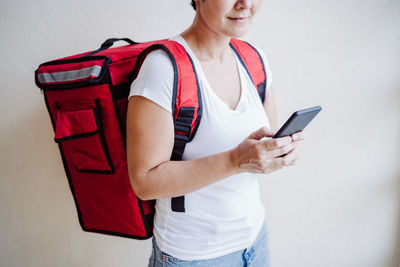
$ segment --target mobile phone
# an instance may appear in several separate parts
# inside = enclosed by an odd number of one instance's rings
[[[310,108],[299,110],[293,113],[291,116],[272,138],[276,138],[288,136],[289,136],[295,133],[302,131],[311,121],[321,110],[323,108],[320,106],[315,106]]]

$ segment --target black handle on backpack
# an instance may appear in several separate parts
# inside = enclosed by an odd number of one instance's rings
[[[100,48],[104,48],[107,49],[111,47],[114,43],[114,42],[119,41],[125,41],[132,45],[137,43],[128,38],[110,38],[108,39],[102,44]]]
[[[84,57],[91,56],[109,48],[115,43],[113,42],[121,41],[125,41],[132,45],[137,44],[137,42],[135,42],[128,38],[110,38],[108,39],[102,43],[100,48],[84,56]]]

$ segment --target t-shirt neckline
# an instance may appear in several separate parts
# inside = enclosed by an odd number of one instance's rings
[[[215,99],[231,112],[236,112],[240,111],[240,108],[242,104],[244,96],[244,89],[245,91],[244,83],[244,79],[243,74],[241,68],[241,64],[236,54],[235,55],[236,62],[239,75],[241,90],[239,99],[236,105],[235,109],[230,108],[227,103],[220,98],[215,92],[210,85],[199,60],[186,41],[181,35],[177,35],[174,39],[179,39],[181,44],[182,44],[192,59],[195,65],[197,72],[198,75],[202,75],[203,81],[204,81],[207,88],[206,90],[211,94],[214,99]]]

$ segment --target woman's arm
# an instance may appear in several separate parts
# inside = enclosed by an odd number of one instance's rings
[[[263,106],[266,114],[270,123],[271,130],[275,132],[278,130],[277,116],[277,112],[275,98],[274,94],[273,85],[272,84],[268,90],[267,90]]]
[[[195,190],[238,172],[232,165],[228,152],[215,155],[201,159],[185,161],[170,161],[171,153],[173,149],[174,141],[174,128],[171,113],[162,108],[144,97],[136,96],[130,98],[127,114],[127,152],[128,168],[131,182],[136,194],[143,200],[167,197],[176,197]]]
[[[246,171],[253,172],[269,173],[289,164],[293,159],[290,152],[286,157],[278,157],[289,152],[294,148],[294,143],[290,137],[274,139],[259,140],[263,137],[271,137],[273,133],[266,128],[262,128],[253,133],[234,149],[213,155],[193,160],[181,161],[170,161],[174,143],[174,128],[171,113],[153,102],[141,96],[134,96],[129,99],[127,114],[127,154],[128,168],[131,184],[138,197],[144,200],[179,196],[191,192],[235,174]]]

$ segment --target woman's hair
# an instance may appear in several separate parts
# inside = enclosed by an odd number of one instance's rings
[[[196,9],[196,4],[194,0],[192,0],[191,3],[191,4],[194,9],[195,11]]]

